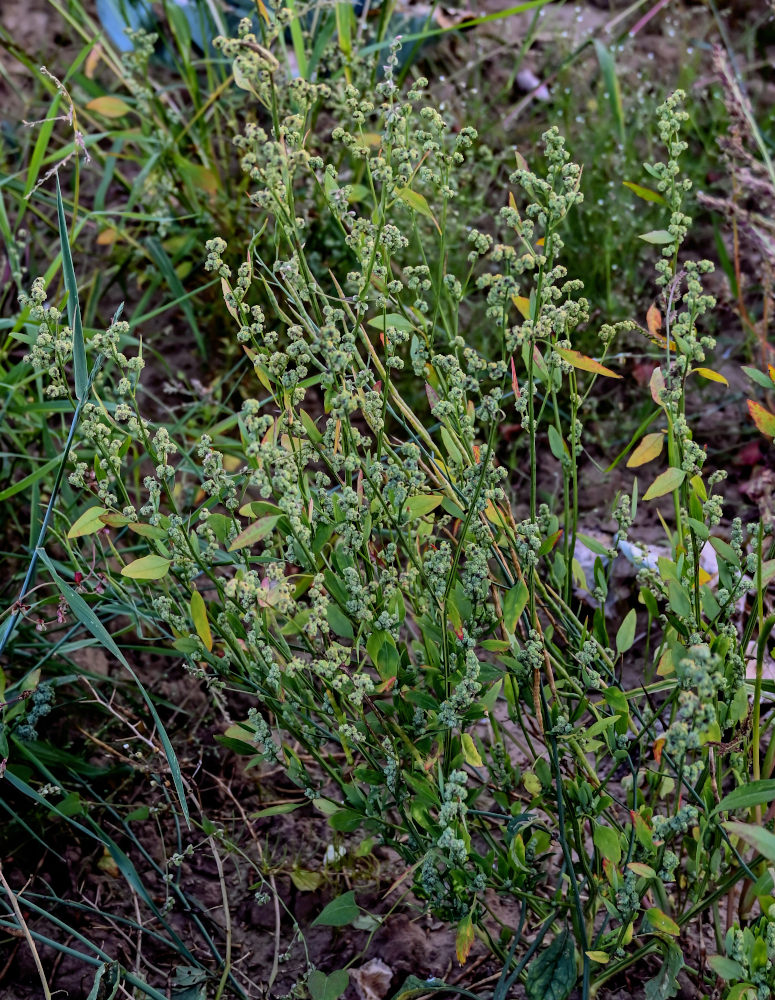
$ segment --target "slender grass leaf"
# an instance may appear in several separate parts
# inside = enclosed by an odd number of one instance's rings
[[[57,465],[61,460],[61,456],[56,456],[39,468],[3,491],[0,491],[0,502],[3,502],[16,494],[24,491],[29,487],[36,483]]]
[[[721,799],[713,811],[714,815],[723,811],[733,811],[749,809],[755,806],[775,801],[775,779],[762,779],[739,787]]]
[[[77,619],[101,644],[115,656],[128,672],[136,684],[141,695],[148,708],[158,732],[163,746],[173,782],[186,823],[190,826],[190,819],[180,767],[174,750],[156,709],[150,697],[134,671],[113,639],[82,596],[75,591],[62,580],[44,549],[40,548],[35,551],[48,569],[52,579]]]
[[[88,384],[88,374],[83,330],[75,275],[58,174],[56,180],[57,210],[64,282],[68,297],[67,301],[68,323],[72,330],[73,342],[73,360],[75,391],[76,397],[80,400],[84,399]]]
[[[636,183],[627,181],[623,181],[623,186],[628,188],[638,197],[645,201],[664,204],[665,200],[661,194]]]
[[[594,39],[594,45],[603,78],[617,133],[622,144],[626,142],[626,135],[623,108],[621,94],[614,57],[609,49],[598,39]]]
[[[112,961],[101,964],[97,971],[90,992],[85,1000],[114,1000],[120,984],[120,966],[118,962]]]

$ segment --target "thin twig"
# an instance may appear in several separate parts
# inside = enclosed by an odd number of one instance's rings
[[[0,864],[0,883],[5,890],[17,921],[30,949],[41,983],[45,1000],[51,1000],[51,994],[37,948],[19,906],[17,898],[4,876],[1,862]]]

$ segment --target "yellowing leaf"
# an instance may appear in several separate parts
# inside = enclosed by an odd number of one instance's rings
[[[761,433],[769,437],[775,437],[775,415],[760,404],[752,400],[748,400],[747,403],[750,414],[755,424]]]
[[[727,378],[721,374],[711,369],[704,367],[699,367],[692,370],[706,379],[726,385],[729,385]]]
[[[145,580],[155,580],[160,579],[167,575],[171,564],[171,560],[155,554],[151,554],[128,563],[121,571],[121,575],[130,579]]]
[[[665,337],[661,332],[662,326],[662,317],[660,311],[654,302],[647,311],[646,320],[647,328],[649,336],[656,344],[663,348],[675,349],[673,345],[669,345]]]
[[[512,296],[512,301],[515,306],[524,319],[529,319],[530,315],[530,302],[529,298],[522,296]]]
[[[105,847],[103,853],[97,861],[97,868],[102,872],[112,878],[119,878],[121,873],[116,862]]]
[[[84,70],[85,74],[88,79],[93,79],[99,62],[102,57],[102,47],[100,44],[96,44],[89,53],[86,60]]]
[[[646,911],[645,915],[650,925],[655,930],[675,936],[680,935],[680,928],[676,923],[659,908],[654,907]]]
[[[522,777],[522,783],[530,795],[534,797],[540,794],[542,790],[542,785],[540,780],[537,775],[531,772],[525,772]]]
[[[620,379],[622,376],[616,373],[599,362],[593,359],[581,354],[577,351],[563,348],[557,348],[556,351],[563,359],[578,369],[605,376]]]
[[[294,868],[290,873],[290,878],[295,887],[300,891],[307,892],[316,890],[320,886],[323,877],[321,873],[314,871],[297,868]]]
[[[472,738],[469,734],[465,733],[461,737],[462,748],[465,761],[471,766],[481,767],[483,764],[480,754]]]
[[[100,518],[107,513],[105,507],[95,506],[90,508],[75,521],[67,533],[67,537],[71,539],[88,535],[95,533],[106,527],[105,522]]]
[[[671,467],[657,477],[642,497],[644,501],[658,498],[672,492],[682,484],[686,476],[685,470]]]
[[[474,941],[475,935],[472,918],[470,913],[461,920],[458,926],[456,938],[456,952],[459,963],[463,966],[467,960]]]
[[[627,467],[634,468],[641,466],[657,458],[662,453],[664,442],[664,432],[649,433],[643,438],[626,463]]]
[[[196,590],[193,591],[190,603],[190,611],[193,623],[200,638],[208,650],[212,650],[213,643],[211,631],[208,620],[206,608],[204,600],[200,592]]]
[[[106,95],[94,99],[86,104],[86,109],[94,112],[102,116],[110,119],[123,117],[133,109],[121,98]]]
[[[663,372],[659,366],[653,370],[649,384],[652,397],[654,401],[657,405],[663,405],[661,398],[661,393],[666,389]]]
[[[104,246],[110,246],[117,241],[119,234],[117,230],[111,227],[107,227],[98,234],[96,241],[97,245]]]
[[[211,196],[217,194],[220,185],[218,175],[211,169],[182,157],[176,157],[176,163],[183,177],[193,188],[201,190]]]
[[[603,951],[595,950],[597,951],[589,950],[584,953],[589,959],[597,964],[603,965],[609,963],[609,956]]]

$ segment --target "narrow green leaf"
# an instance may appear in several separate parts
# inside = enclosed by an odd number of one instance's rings
[[[624,145],[626,138],[624,117],[621,94],[614,57],[610,50],[598,39],[594,39],[594,45],[612,112],[616,129],[620,142]]]
[[[34,471],[22,479],[0,492],[0,502],[3,502],[16,494],[24,491],[29,487],[36,483],[51,470],[59,464],[62,459],[61,456],[56,456]]]
[[[190,602],[190,611],[193,623],[200,638],[208,650],[212,650],[213,642],[212,635],[207,615],[206,605],[202,596],[198,590],[193,590]]]
[[[714,809],[713,814],[725,811],[733,812],[739,810],[746,810],[758,805],[766,804],[775,800],[775,779],[762,779],[742,786],[734,790],[724,797]]]
[[[99,642],[115,656],[128,672],[136,684],[141,695],[148,708],[158,732],[163,746],[173,782],[186,823],[190,825],[189,809],[186,802],[180,767],[174,750],[156,709],[150,697],[134,671],[110,635],[81,595],[68,586],[59,576],[53,564],[43,548],[36,549],[39,558],[47,567],[55,584],[75,616]]]
[[[621,654],[629,650],[632,646],[634,641],[637,622],[637,611],[633,608],[627,614],[618,630],[616,637],[616,644],[617,652]]]
[[[505,630],[510,634],[514,633],[519,619],[527,604],[529,593],[529,589],[524,581],[520,581],[506,593],[503,602],[503,615]]]
[[[673,235],[668,230],[654,230],[640,235],[639,238],[648,243],[654,245],[667,245],[673,243],[675,239]]]
[[[622,181],[623,185],[630,189],[638,197],[645,201],[664,204],[665,200],[661,194],[636,183],[626,181]]]
[[[58,174],[56,180],[57,210],[64,282],[68,297],[67,302],[68,323],[72,330],[73,342],[73,361],[75,392],[77,398],[83,401],[88,385],[88,374],[84,338],[77,286],[73,263]]]

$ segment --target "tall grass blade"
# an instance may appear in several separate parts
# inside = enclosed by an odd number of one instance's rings
[[[615,126],[620,142],[624,145],[626,137],[623,108],[620,88],[616,70],[615,60],[610,50],[598,39],[594,39],[594,45],[612,112]]]
[[[76,617],[101,644],[115,656],[128,672],[136,684],[150,712],[162,743],[174,785],[185,821],[190,827],[190,817],[185,795],[180,767],[174,750],[162,722],[150,697],[134,671],[113,639],[82,596],[72,589],[58,574],[50,558],[43,549],[37,549],[38,556],[48,569],[53,581]]]
[[[88,389],[88,374],[83,329],[76,281],[58,174],[56,180],[57,202],[57,210],[64,282],[68,295],[67,304],[68,320],[73,336],[73,355],[75,394],[79,401],[83,401]]]

